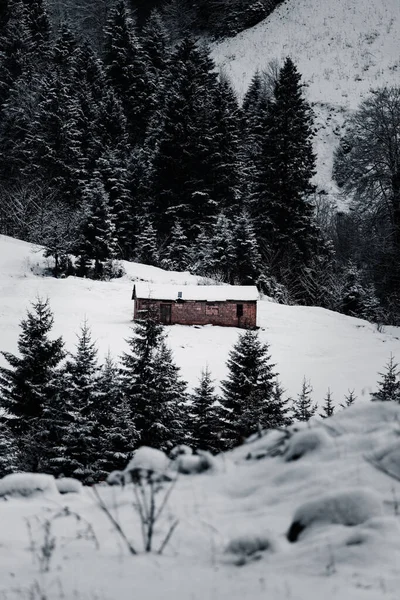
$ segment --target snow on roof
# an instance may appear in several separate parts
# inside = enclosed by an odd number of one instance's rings
[[[229,300],[240,301],[256,301],[259,297],[258,291],[256,286],[209,285],[202,286],[194,285],[173,285],[155,284],[148,282],[134,283],[133,298],[164,300],[169,300],[173,301],[179,298],[183,300],[214,301],[225,301]]]

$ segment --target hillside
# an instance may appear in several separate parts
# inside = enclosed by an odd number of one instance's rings
[[[288,55],[296,62],[306,87],[306,94],[315,111],[317,132],[316,147],[318,158],[316,182],[318,186],[336,197],[337,189],[331,181],[332,155],[340,134],[346,114],[355,108],[371,89],[387,85],[400,85],[400,56],[399,51],[400,25],[400,3],[396,0],[372,0],[366,3],[361,0],[342,0],[338,2],[318,2],[314,0],[286,0],[266,19],[254,27],[213,46],[213,58],[232,80],[240,97],[244,94],[256,69],[266,69],[270,61],[281,61]]]
[[[374,457],[378,465],[400,475],[400,458],[398,437],[399,407],[387,402],[349,408],[329,420],[329,429],[320,424],[297,434],[279,448],[284,454],[268,458],[268,452],[280,439],[276,432],[216,459],[213,471],[199,475],[180,475],[154,536],[156,550],[172,523],[178,518],[178,526],[162,555],[143,555],[139,519],[134,509],[132,483],[123,488],[96,486],[100,497],[114,516],[139,555],[130,555],[124,543],[101,509],[90,487],[61,496],[50,479],[41,482],[45,492],[36,491],[31,497],[21,497],[18,491],[24,485],[26,495],[35,485],[25,475],[18,487],[9,480],[0,481],[0,514],[2,525],[0,552],[0,595],[7,600],[42,599],[129,600],[133,597],[143,600],[224,600],[266,600],[316,600],[322,597],[328,600],[398,600],[398,566],[400,558],[398,503],[400,490],[398,481],[375,469],[365,458]],[[296,518],[305,527],[294,544],[288,541],[287,534]],[[160,493],[162,498],[168,489],[168,483]],[[298,461],[290,460],[297,451]]]
[[[116,357],[128,349],[126,342],[132,325],[133,304],[131,298],[133,279],[158,283],[195,283],[197,278],[187,273],[168,272],[157,268],[128,262],[123,263],[126,274],[123,278],[108,282],[96,281],[72,277],[61,279],[43,276],[47,261],[39,247],[0,235],[0,330],[1,350],[16,352],[20,320],[26,316],[26,311],[37,296],[48,297],[55,317],[54,335],[63,335],[68,350],[73,350],[80,327],[86,318],[99,348],[100,360],[109,350]],[[364,321],[315,307],[285,306],[263,299],[258,304],[258,321],[261,339],[269,343],[273,361],[282,383],[290,396],[298,394],[304,376],[312,381],[314,401],[321,402],[329,386],[336,404],[340,404],[349,389],[354,389],[360,401],[366,401],[391,353],[400,358],[400,332],[398,328],[385,328],[384,332],[379,332],[376,326]],[[176,326],[168,328],[168,339],[184,378],[192,386],[196,384],[201,369],[208,365],[217,383],[227,374],[225,365],[228,354],[238,335],[238,330],[234,328]],[[0,364],[6,364],[1,356]]]

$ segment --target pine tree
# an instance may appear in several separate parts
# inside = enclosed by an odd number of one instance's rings
[[[216,172],[221,161],[218,154],[216,131],[217,124],[214,100],[215,100],[216,81],[215,68],[207,49],[198,47],[195,42],[185,38],[178,46],[172,58],[170,72],[167,83],[168,91],[161,117],[157,117],[160,122],[156,134],[154,130],[152,136],[158,139],[152,161],[151,185],[148,194],[155,227],[160,237],[168,236],[175,221],[178,217],[189,241],[193,241],[199,232],[199,226],[209,221],[218,211],[218,200],[215,193],[217,181]]]
[[[329,388],[328,389],[327,394],[324,400],[323,408],[322,406],[323,412],[319,414],[323,419],[328,418],[334,414],[335,408],[332,401],[332,395]]]
[[[236,265],[235,261],[236,257],[235,253],[234,228],[233,223],[222,212],[216,219],[210,233],[202,232],[196,240],[197,256],[198,263],[195,271],[202,275],[206,275],[232,284]]]
[[[27,318],[21,321],[21,331],[18,342],[19,357],[7,352],[1,352],[11,367],[0,367],[0,392],[1,404],[10,414],[13,418],[9,420],[9,425],[16,434],[26,432],[35,427],[43,412],[43,408],[54,392],[53,383],[58,368],[65,355],[63,341],[61,337],[51,341],[48,336],[52,328],[54,319],[48,302],[38,298],[32,305],[32,310],[27,312]]]
[[[314,190],[311,179],[315,171],[315,157],[312,146],[312,117],[310,108],[302,95],[301,77],[291,59],[287,58],[279,74],[272,97],[265,113],[264,135],[261,149],[257,161],[257,173],[250,203],[251,215],[254,219],[257,235],[263,251],[270,261],[274,261],[278,275],[287,270],[292,271],[300,265],[308,264],[315,253],[322,252],[320,236],[315,224],[310,197]]]
[[[150,69],[150,60],[140,43],[137,36],[132,18],[123,0],[117,3],[115,8],[111,11],[105,31],[105,46],[104,59],[109,80],[112,84],[124,108],[132,143],[139,143],[143,142],[145,134],[151,115],[155,108],[155,91]]]
[[[190,442],[193,447],[216,453],[224,449],[224,430],[225,424],[223,418],[223,409],[218,405],[219,399],[215,392],[214,384],[208,366],[202,371],[198,386],[193,391],[190,397],[192,403],[189,408],[189,420],[191,432],[191,438]]]
[[[316,413],[317,409],[317,404],[313,405],[312,401],[311,396],[313,389],[309,381],[308,383],[305,377],[303,380],[301,392],[298,394],[297,399],[293,400],[293,405],[292,412],[294,420],[306,422]]]
[[[108,204],[109,200],[106,192],[98,174],[95,173],[92,181],[88,182],[84,189],[82,194],[84,203],[82,219],[78,234],[80,234],[76,252],[79,256],[79,261],[78,274],[84,276],[88,274],[90,261],[94,259],[94,267],[93,274],[94,278],[101,279],[104,274],[104,266],[105,262],[114,259],[116,252],[116,246],[115,229]]]
[[[165,342],[162,326],[156,322],[155,317],[150,309],[136,321],[132,337],[128,341],[130,352],[122,355],[122,384],[125,397],[129,402],[138,436],[138,444],[151,446],[164,450],[168,450],[178,443],[182,443],[185,439],[184,425],[185,421],[185,411],[183,407],[186,384],[179,378],[179,370],[174,364],[171,352]]]
[[[56,460],[59,472],[65,475],[74,477],[88,483],[94,482],[97,476],[94,465],[97,455],[99,441],[96,436],[97,424],[96,406],[99,395],[98,381],[99,369],[97,362],[97,350],[91,338],[91,333],[87,323],[84,323],[79,336],[76,351],[68,360],[65,369],[64,400],[69,419],[63,434],[61,447],[57,449],[59,455]]]
[[[4,477],[4,476],[17,471],[20,465],[18,448],[16,439],[6,420],[1,418],[0,425],[0,478]]]
[[[347,395],[345,395],[345,404],[341,404],[341,407],[344,408],[351,406],[357,399],[357,398],[355,395],[354,390],[349,390]]]
[[[94,462],[93,469],[98,480],[104,480],[108,473],[115,469],[122,470],[128,462],[136,445],[137,434],[129,405],[123,394],[119,369],[109,354],[108,354],[99,374],[98,383],[99,394],[94,409],[96,417],[97,457]]]
[[[174,224],[171,231],[170,239],[165,251],[163,253],[162,265],[169,270],[184,271],[188,268],[190,258],[189,243],[179,220],[177,220]]]
[[[142,228],[139,224],[139,232],[136,237],[136,255],[135,257],[137,262],[154,266],[158,266],[160,262],[156,232],[151,222],[147,220],[147,223],[143,218],[142,223]]]
[[[270,426],[268,418],[271,399],[273,397],[275,376],[268,352],[268,345],[260,342],[257,331],[247,330],[241,335],[229,354],[227,365],[229,372],[227,379],[221,382],[223,395],[221,400],[224,407],[230,411],[227,415],[228,427],[230,431],[231,442],[235,444],[239,443],[259,427],[266,428]]]
[[[235,257],[233,270],[235,283],[242,285],[254,285],[260,275],[262,260],[253,226],[250,218],[248,214],[244,212],[237,218],[234,228],[233,235],[233,243],[235,251]]]
[[[400,403],[400,372],[398,368],[398,364],[394,361],[393,355],[391,355],[389,361],[386,366],[386,373],[378,373],[383,378],[378,383],[378,390],[371,394],[371,401],[392,401]]]

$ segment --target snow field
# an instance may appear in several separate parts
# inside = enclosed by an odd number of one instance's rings
[[[103,361],[109,349],[116,359],[129,349],[126,340],[131,336],[133,310],[132,291],[135,277],[155,283],[166,282],[184,284],[200,280],[187,273],[166,272],[161,269],[133,263],[123,263],[127,274],[121,279],[105,282],[76,278],[56,279],[42,275],[47,263],[39,247],[0,235],[0,350],[16,353],[21,320],[26,317],[26,312],[36,297],[49,298],[54,317],[53,336],[63,335],[67,350],[74,351],[81,326],[86,318],[99,350],[99,360]],[[260,327],[260,339],[270,345],[271,359],[288,396],[295,397],[300,391],[304,376],[311,381],[313,401],[321,404],[329,386],[335,405],[342,403],[349,389],[354,389],[359,402],[369,401],[369,394],[376,389],[376,382],[391,354],[400,361],[400,328],[388,327],[381,333],[373,324],[319,308],[279,305],[265,299],[258,302],[258,323]],[[176,325],[166,329],[168,340],[182,375],[191,388],[197,385],[201,370],[208,365],[217,385],[227,375],[226,360],[241,330],[209,326],[195,327]],[[0,355],[0,365],[7,365],[5,359]]]
[[[400,528],[394,498],[400,495],[400,483],[377,470],[364,459],[364,438],[368,438],[371,450],[375,452],[398,437],[399,405],[371,403],[349,408],[328,420],[333,443],[328,453],[322,446],[292,462],[286,462],[285,455],[246,460],[243,447],[214,459],[220,464],[217,472],[183,476],[176,481],[164,515],[155,533],[156,542],[160,541],[172,520],[179,519],[179,524],[162,556],[142,554],[140,522],[133,506],[134,498],[132,486],[119,487],[97,486],[102,500],[117,518],[139,555],[131,556],[97,503],[91,488],[84,488],[81,494],[68,494],[58,498],[42,495],[0,503],[2,530],[0,549],[0,592],[6,599],[26,597],[32,583],[39,580],[49,597],[56,599],[61,588],[66,598],[93,598],[131,600],[133,589],[137,598],[216,599],[231,598],[316,600],[322,596],[328,600],[398,599],[398,566],[400,558]],[[29,519],[37,550],[44,537],[43,522],[51,520],[51,535],[56,539],[48,573],[38,573],[38,560],[33,560],[25,520]],[[297,520],[306,525],[306,529],[293,544],[285,538],[291,524]],[[259,450],[262,442],[267,448],[276,434],[272,432],[247,444],[246,452]],[[308,431],[327,434],[325,423],[314,422]],[[79,525],[69,514],[67,509],[81,518]],[[171,483],[162,484],[164,493]]]

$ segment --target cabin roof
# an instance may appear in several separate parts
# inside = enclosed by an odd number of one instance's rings
[[[133,299],[147,299],[176,301],[180,298],[183,300],[214,302],[212,301],[256,301],[260,297],[256,286],[204,285],[175,285],[155,284],[147,282],[134,283],[133,295]]]

